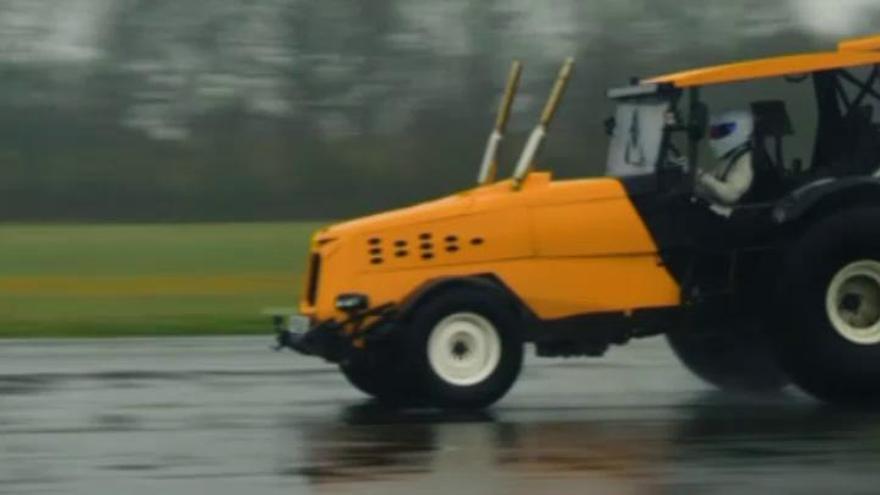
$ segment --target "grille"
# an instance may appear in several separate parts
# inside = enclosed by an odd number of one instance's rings
[[[306,301],[309,306],[313,306],[316,301],[321,264],[321,257],[318,253],[313,253],[310,258],[308,277],[308,284],[306,290]]]

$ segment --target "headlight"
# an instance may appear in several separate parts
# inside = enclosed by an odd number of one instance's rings
[[[348,313],[353,313],[365,310],[369,307],[369,300],[366,295],[357,293],[348,293],[344,294],[341,294],[336,298],[335,305],[338,310]]]

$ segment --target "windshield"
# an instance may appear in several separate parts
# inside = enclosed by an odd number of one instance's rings
[[[670,104],[665,100],[639,100],[620,102],[615,115],[606,167],[607,175],[618,177],[649,174],[654,172],[661,151],[666,114]]]

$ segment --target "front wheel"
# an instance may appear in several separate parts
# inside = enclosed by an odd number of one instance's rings
[[[523,340],[519,321],[510,302],[494,289],[456,288],[442,292],[416,310],[408,328],[407,352],[410,356],[413,373],[429,401],[439,407],[476,409],[488,406],[500,399],[514,383],[521,369],[523,357]]]
[[[866,208],[846,211],[827,218],[812,226],[788,254],[780,295],[783,318],[779,320],[775,336],[780,357],[791,377],[804,390],[823,400],[840,403],[880,404],[880,227],[880,208]]]
[[[400,405],[419,404],[419,395],[410,377],[399,369],[398,363],[387,349],[380,348],[356,351],[345,361],[339,364],[340,370],[348,382],[358,390],[387,404]]]

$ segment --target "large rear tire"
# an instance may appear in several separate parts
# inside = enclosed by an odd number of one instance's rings
[[[667,340],[675,354],[688,370],[704,381],[722,390],[765,394],[776,392],[788,385],[789,380],[779,366],[769,344],[761,331],[758,323],[747,321],[735,321],[719,324],[711,330],[682,329],[666,333]]]
[[[810,394],[829,402],[853,404],[877,404],[880,400],[880,208],[862,208],[848,210],[823,219],[811,227],[787,254],[778,298],[781,311],[774,337],[781,361],[794,382]]]

